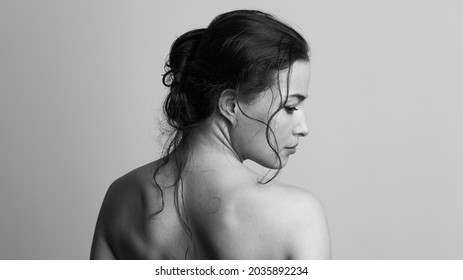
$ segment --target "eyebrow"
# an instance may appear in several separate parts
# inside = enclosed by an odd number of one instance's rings
[[[309,96],[301,94],[297,93],[289,95],[288,99],[289,98],[296,98],[300,101],[299,102],[306,100],[305,99]]]

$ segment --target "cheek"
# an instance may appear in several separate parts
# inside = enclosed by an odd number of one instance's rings
[[[255,120],[250,120],[243,126],[244,130],[244,133],[243,138],[246,138],[248,142],[255,143],[262,143],[263,140],[265,140],[266,136],[265,137],[266,131],[266,125]]]
[[[260,142],[264,140],[266,144],[266,138],[268,118],[267,114],[262,113],[258,114],[255,113],[246,115],[240,120],[242,127],[246,134],[248,139]],[[273,130],[272,124],[270,122],[270,127]]]
[[[272,119],[271,127],[275,135],[275,137],[277,141],[280,148],[284,146],[284,144],[288,144],[283,142],[291,136],[291,130],[290,121],[288,117],[281,114],[277,114],[273,120]],[[285,113],[283,112],[278,112],[281,113]]]

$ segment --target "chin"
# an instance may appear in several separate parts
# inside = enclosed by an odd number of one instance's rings
[[[275,170],[282,169],[286,165],[288,161],[288,157],[280,156],[281,161],[281,165],[278,160],[279,159],[275,159],[271,161],[254,161],[257,163],[262,166],[266,168]]]

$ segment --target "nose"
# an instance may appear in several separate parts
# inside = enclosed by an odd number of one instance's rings
[[[297,123],[294,127],[293,130],[293,134],[296,136],[301,136],[303,137],[308,135],[309,134],[309,130],[307,124],[305,114],[301,114],[301,115],[298,122]]]

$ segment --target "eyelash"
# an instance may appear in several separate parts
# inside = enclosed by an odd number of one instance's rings
[[[285,107],[285,110],[289,113],[293,113],[293,112],[298,110],[298,108],[296,107]]]

